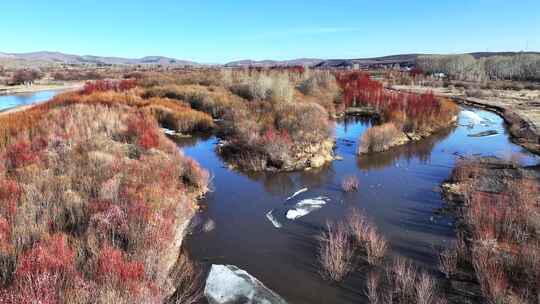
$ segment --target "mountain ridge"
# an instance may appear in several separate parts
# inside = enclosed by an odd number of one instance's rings
[[[222,64],[203,64],[191,61],[162,56],[147,56],[139,58],[134,58],[107,56],[83,55],[76,55],[59,52],[45,51],[36,51],[38,52],[16,53],[0,52],[0,64],[14,62],[37,66],[56,64],[85,65],[150,65],[173,66],[206,66],[243,67],[299,66],[307,66],[321,68],[339,68],[355,66],[364,67],[386,66],[390,65],[411,66],[415,64],[417,57],[424,54],[415,53],[407,54],[400,54],[366,58],[338,59],[306,58],[299,58],[287,60],[258,60],[246,59],[233,61]],[[477,58],[499,55],[513,55],[521,53],[534,54],[540,54],[540,52],[474,52],[468,53]]]

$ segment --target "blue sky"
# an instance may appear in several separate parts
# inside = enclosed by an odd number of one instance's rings
[[[59,51],[67,53],[135,57],[150,55],[161,55],[210,63],[219,63],[240,59],[287,59],[303,57],[332,58],[352,58],[416,52],[431,53],[451,53],[477,51],[527,50],[540,51],[540,1],[499,0],[409,1],[382,1],[352,0],[348,1],[294,0],[275,0],[271,1],[249,0],[198,0],[184,1],[162,0],[143,1],[97,0],[30,0],[18,1],[4,0],[0,6],[0,52],[26,52],[42,50]]]

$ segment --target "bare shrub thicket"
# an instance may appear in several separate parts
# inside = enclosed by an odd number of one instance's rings
[[[319,261],[322,267],[324,276],[336,281],[341,281],[352,268],[352,260],[355,252],[365,254],[369,263],[377,265],[382,262],[387,250],[387,241],[377,231],[376,227],[368,220],[366,216],[356,209],[352,209],[345,220],[334,224],[327,224],[327,230],[323,232],[319,238],[320,244],[319,257]]]
[[[440,252],[439,255],[439,270],[443,273],[444,273],[447,278],[449,278],[456,272],[458,264],[458,254],[456,249],[454,248],[447,248]]]
[[[188,256],[183,252],[179,257],[171,276],[176,288],[175,293],[170,297],[169,303],[184,304],[192,304],[199,303],[203,296],[204,277],[200,267],[190,260]]]
[[[435,304],[444,303],[444,297],[438,288],[434,277],[424,271],[419,271],[417,267],[408,260],[397,256],[392,263],[385,268],[383,272],[379,271],[373,271],[368,274],[365,291],[364,292],[368,299],[369,303],[376,304],[388,303],[409,304]]]
[[[230,89],[235,93],[244,98],[251,100],[263,100],[275,102],[291,102],[293,98],[294,88],[294,84],[290,79],[288,73],[276,71],[266,71],[256,72],[247,70],[249,71],[235,71],[231,78],[232,78]]]
[[[313,95],[317,96],[321,91],[335,91],[339,88],[335,76],[331,72],[326,70],[320,71],[316,70],[310,72],[310,76],[305,80],[304,80],[298,85],[298,89],[305,95]]]
[[[394,123],[385,123],[385,124],[377,126],[372,127],[365,131],[360,139],[360,143],[358,149],[358,154],[377,152],[385,151],[392,145],[396,143],[404,134],[396,127]]]
[[[341,187],[344,192],[353,192],[358,190],[359,188],[359,182],[357,177],[355,176],[348,176],[344,178],[342,182]]]
[[[531,54],[524,53],[508,56],[493,56],[476,59],[471,55],[467,54],[457,55],[429,55],[419,56],[417,60],[418,67],[425,72],[430,73],[445,73],[450,77],[458,80],[481,81],[488,79],[495,80],[503,79],[518,80],[529,80],[534,81],[540,79],[540,55],[536,54]]]
[[[331,155],[331,144],[329,145],[332,128],[327,108],[334,109],[325,102],[320,102],[319,98],[297,100],[293,101],[293,97],[303,95],[295,90],[295,84],[305,78],[304,71],[285,69],[243,69],[239,70],[225,69],[218,71],[207,71],[208,74],[215,74],[215,78],[219,79],[219,83],[210,85],[192,84],[182,84],[174,79],[179,76],[173,75],[161,82],[139,80],[144,86],[143,98],[159,97],[179,100],[190,105],[193,109],[204,112],[220,120],[218,134],[224,140],[219,152],[230,164],[245,170],[293,170],[312,165],[309,156],[305,151],[307,147],[326,155]],[[327,91],[321,83],[321,91]]]
[[[322,266],[324,276],[334,281],[340,281],[353,269],[352,261],[354,249],[350,241],[348,228],[342,223],[327,223],[327,230],[323,232],[319,237],[320,244],[319,251],[319,261]]]
[[[346,218],[346,222],[349,228],[351,235],[355,239],[357,246],[365,251],[369,264],[379,264],[383,259],[386,253],[387,247],[387,241],[377,230],[376,226],[372,224],[369,219],[357,209],[352,209]]]
[[[368,298],[369,303],[374,304],[382,304],[382,298],[385,296],[381,294],[381,274],[378,272],[373,271],[368,274],[368,275],[366,283],[366,288],[364,292]]]

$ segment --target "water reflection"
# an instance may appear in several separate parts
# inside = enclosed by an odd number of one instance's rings
[[[401,160],[405,160],[408,165],[414,160],[418,160],[420,163],[425,164],[430,162],[433,150],[438,143],[449,137],[454,131],[456,127],[450,127],[442,130],[420,141],[397,147],[385,152],[362,155],[358,157],[357,164],[359,169],[366,171],[377,169],[382,169],[390,166],[394,166],[397,161]]]

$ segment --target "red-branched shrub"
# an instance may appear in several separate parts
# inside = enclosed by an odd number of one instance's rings
[[[30,250],[22,255],[19,261],[16,273],[16,278],[26,278],[46,273],[57,274],[72,274],[74,271],[74,262],[75,252],[69,248],[65,235],[57,234],[48,239],[37,244]]]
[[[74,261],[75,253],[68,245],[65,235],[57,234],[46,240],[36,243],[32,248],[25,252],[20,256],[14,278],[14,283],[12,287],[4,291],[6,294],[7,303],[40,303],[55,304],[61,302],[61,293],[65,285],[72,284],[77,277]]]
[[[413,93],[404,93],[385,90],[382,83],[370,79],[369,75],[361,72],[351,72],[347,73],[337,73],[336,76],[337,81],[343,91],[343,100],[346,106],[369,106],[375,108],[381,113],[383,120],[393,122],[400,125],[404,131],[411,132],[424,128],[444,126],[448,124],[454,118],[458,110],[456,106],[452,107],[439,101],[431,92],[419,94]],[[400,113],[404,114],[403,119],[396,119]]]
[[[0,215],[0,253],[8,251],[8,250],[11,246],[10,242],[11,240],[11,226],[7,219]]]
[[[369,75],[362,72],[352,72],[348,73],[336,73],[336,79],[343,91],[343,100],[347,106],[355,106],[360,103],[365,102],[372,102],[370,101],[380,100],[383,95],[383,87],[381,83],[370,79]]]
[[[136,261],[128,261],[121,250],[113,248],[107,245],[105,245],[101,250],[98,258],[97,273],[99,278],[104,281],[114,285],[115,286],[123,288],[128,288],[131,292],[136,293],[140,292],[141,285],[144,281],[144,267],[143,263]]]
[[[82,94],[89,95],[95,92],[112,91],[121,92],[129,90],[136,86],[136,80],[130,79],[124,79],[122,80],[99,80],[92,82],[86,82],[86,83],[82,91]]]
[[[20,140],[8,147],[6,151],[6,155],[8,163],[8,168],[19,168],[30,164],[38,159],[38,155],[32,148],[32,144],[25,140]]]
[[[157,132],[157,128],[152,121],[141,114],[136,116],[128,121],[128,136],[136,139],[136,143],[141,147],[146,150],[153,148],[159,147],[159,135]]]
[[[417,67],[413,67],[415,68],[411,69],[409,73],[411,77],[416,78],[418,76],[420,76],[424,74],[423,70]]]
[[[0,215],[6,216],[10,218],[15,215],[16,210],[18,201],[21,194],[21,190],[20,187],[16,181],[8,179],[0,178]]]

